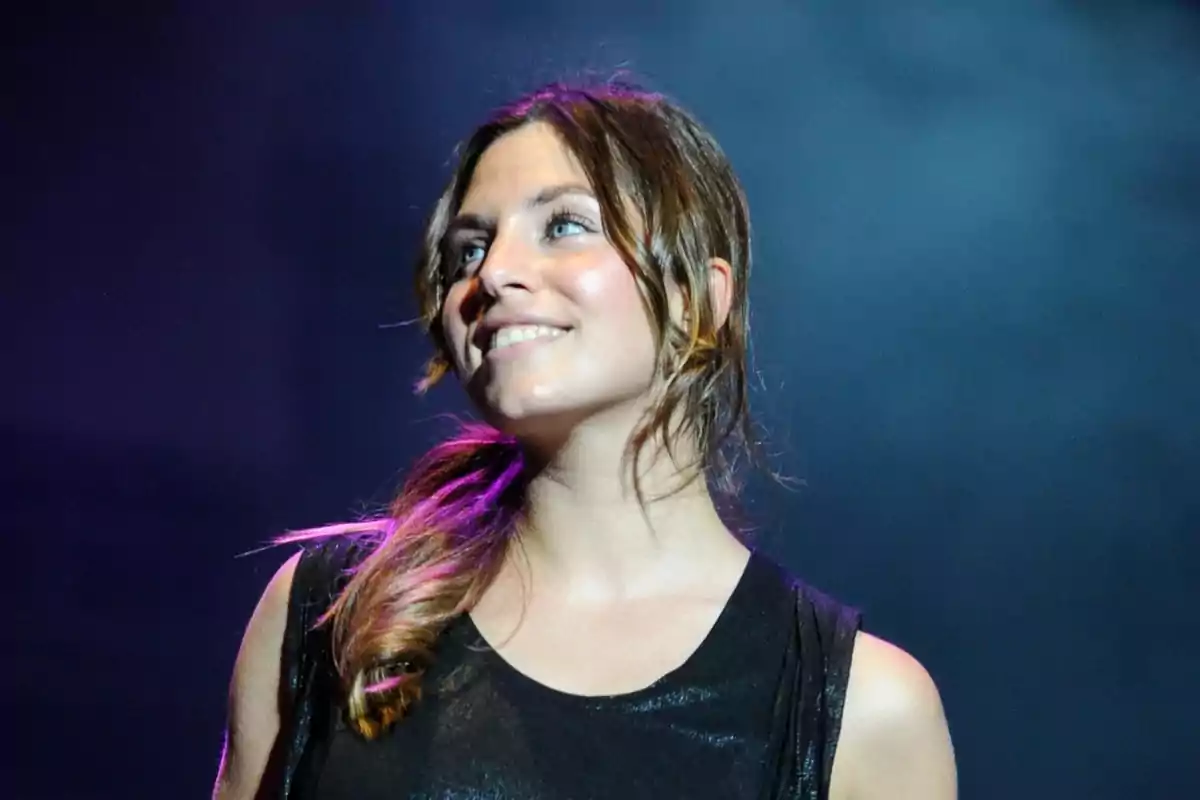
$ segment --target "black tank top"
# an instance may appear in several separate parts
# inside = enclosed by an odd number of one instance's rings
[[[454,800],[636,800],[640,798],[778,798],[781,773],[814,771],[813,792],[785,796],[823,798],[838,729],[823,722],[839,718],[851,648],[841,647],[838,664],[828,659],[798,670],[796,583],[777,565],[756,551],[710,632],[685,663],[642,690],[616,696],[586,697],[555,691],[520,673],[486,645],[468,615],[459,618],[441,634],[434,663],[423,679],[423,696],[411,714],[378,740],[366,742],[346,727],[336,691],[325,693],[329,712],[304,749],[321,751],[319,763],[309,765],[291,796],[324,800],[365,800],[407,798]],[[799,753],[791,708],[781,715],[780,697],[799,698],[816,670],[823,688],[832,674],[834,692],[818,688],[816,705],[828,705],[814,719],[821,723],[819,746]],[[856,614],[842,635],[858,626]]]

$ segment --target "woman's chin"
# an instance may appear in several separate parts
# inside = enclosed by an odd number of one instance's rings
[[[537,396],[533,393],[495,391],[476,405],[483,419],[490,425],[503,433],[523,440],[552,442],[565,440],[578,428],[586,424],[603,420],[602,428],[624,429],[635,424],[645,411],[641,397],[609,396],[595,396],[585,399],[578,396],[570,397],[564,393],[551,396],[547,393]]]
[[[517,407],[490,405],[481,408],[482,416],[488,424],[507,435],[522,439],[553,439],[567,434],[586,416],[575,409],[563,408],[536,407],[529,404],[523,404]]]

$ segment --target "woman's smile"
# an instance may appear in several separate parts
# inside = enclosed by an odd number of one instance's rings
[[[556,343],[569,333],[570,329],[560,328],[542,325],[522,325],[502,328],[492,335],[484,353],[484,358],[490,361],[506,361],[520,358],[533,352]]]

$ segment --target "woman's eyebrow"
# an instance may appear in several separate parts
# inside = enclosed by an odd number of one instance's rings
[[[553,202],[566,195],[580,195],[595,199],[594,191],[586,184],[572,183],[564,183],[550,186],[541,189],[526,199],[522,205],[526,209],[535,209]],[[460,231],[467,230],[485,232],[494,232],[498,220],[493,216],[476,213],[459,213],[448,225],[442,241],[447,241]]]
[[[552,202],[565,195],[574,194],[583,195],[590,198],[595,199],[595,195],[590,187],[584,184],[572,183],[563,183],[544,188],[531,197],[526,203],[527,208],[535,208]]]

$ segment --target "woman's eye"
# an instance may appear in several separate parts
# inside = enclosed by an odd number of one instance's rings
[[[479,244],[465,244],[458,250],[457,268],[461,270],[477,262],[482,260],[485,254],[485,248]]]
[[[555,239],[587,233],[589,229],[585,223],[571,216],[559,215],[550,220],[546,229],[546,238]]]
[[[579,223],[568,220],[561,220],[551,224],[549,230],[550,234],[556,238],[569,235],[580,232],[582,227]]]

